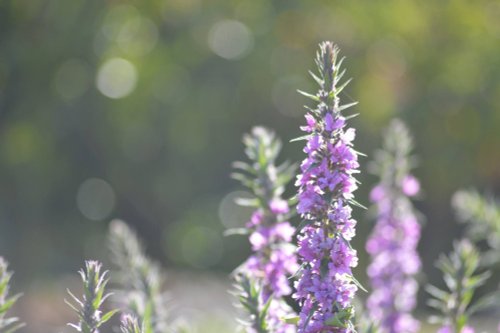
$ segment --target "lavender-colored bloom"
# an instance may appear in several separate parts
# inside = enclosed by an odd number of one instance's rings
[[[237,162],[233,165],[246,173],[239,173],[233,176],[252,190],[254,197],[250,204],[257,207],[246,226],[250,233],[249,240],[252,247],[253,253],[242,266],[244,272],[251,280],[255,280],[261,287],[260,303],[262,307],[272,297],[270,305],[266,314],[267,326],[270,331],[280,333],[295,333],[294,325],[284,323],[283,319],[293,314],[291,308],[282,300],[283,296],[290,295],[292,291],[287,278],[298,270],[298,266],[295,254],[295,248],[291,243],[295,230],[287,220],[290,209],[287,201],[282,198],[284,187],[293,176],[295,167],[287,164],[275,166],[275,162],[281,147],[280,141],[276,139],[273,133],[261,127],[255,127],[251,134],[244,136],[245,150],[252,164]]]
[[[251,255],[244,264],[244,267],[252,273],[251,276],[260,278],[264,281],[263,286],[263,300],[265,303],[271,294],[278,298],[290,294],[291,292],[287,277],[295,272],[298,268],[297,262],[294,254],[295,250],[293,246],[289,246],[296,229],[291,226],[289,222],[275,222],[269,225],[264,224],[264,215],[269,219],[278,219],[272,215],[257,214],[263,217],[255,227],[249,238],[254,254]]]
[[[304,94],[318,103],[317,107],[306,115],[307,125],[300,128],[308,134],[304,152],[308,155],[301,165],[301,173],[297,178],[296,184],[299,188],[297,209],[307,226],[302,228],[298,237],[298,252],[302,268],[295,286],[296,290],[294,297],[298,300],[301,307],[298,326],[298,333],[329,332],[355,332],[351,320],[354,311],[351,302],[358,288],[352,275],[351,269],[356,266],[358,261],[356,252],[349,243],[355,233],[355,222],[351,217],[350,205],[353,201],[353,191],[358,187],[353,174],[358,172],[357,154],[351,145],[355,135],[354,129],[346,128],[346,119],[340,112],[350,105],[339,106],[339,95],[345,85],[338,85],[343,73],[339,70],[342,60],[337,59],[339,49],[330,42],[323,42],[320,46],[316,61],[319,71],[319,77],[312,75],[321,87],[315,96]]]
[[[420,227],[408,196],[414,196],[419,192],[420,186],[418,180],[410,174],[412,141],[407,129],[401,121],[393,120],[386,133],[383,150],[378,152],[375,156],[375,160],[371,166],[373,171],[380,177],[380,183],[375,186],[370,195],[370,199],[375,205],[377,212],[377,221],[373,231],[366,244],[366,248],[371,257],[371,263],[368,268],[368,272],[373,290],[367,302],[367,310],[372,321],[379,322],[381,332],[394,333],[412,333],[417,331],[419,327],[419,322],[410,315],[416,304],[416,296],[418,285],[414,277],[420,268],[421,263],[416,249],[420,236]]]

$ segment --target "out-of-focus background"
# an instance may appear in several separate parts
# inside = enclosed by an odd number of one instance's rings
[[[0,5],[0,253],[8,259],[15,273],[14,290],[26,292],[16,309],[29,324],[23,332],[62,332],[65,320],[72,317],[62,301],[66,287],[75,286],[76,271],[87,257],[108,261],[106,236],[109,220],[120,217],[134,227],[145,241],[150,255],[165,264],[174,296],[191,314],[187,317],[203,316],[208,308],[218,312],[220,319],[209,321],[214,332],[220,332],[232,322],[226,275],[248,256],[249,248],[244,238],[221,236],[225,228],[242,225],[250,215],[232,202],[242,188],[229,177],[231,161],[243,158],[241,135],[255,125],[273,127],[285,142],[283,156],[292,161],[302,160],[301,143],[286,143],[298,134],[307,100],[296,93],[296,89],[315,91],[307,70],[314,68],[313,58],[318,41],[331,40],[341,46],[349,76],[354,78],[346,92],[361,103],[354,109],[361,114],[351,122],[357,129],[356,149],[370,155],[380,143],[380,131],[393,116],[402,118],[414,133],[420,164],[416,172],[425,192],[417,205],[426,218],[420,249],[425,265],[421,280],[435,282],[438,278],[432,264],[438,253],[450,250],[452,240],[462,232],[449,205],[451,195],[457,188],[473,186],[496,194],[500,189],[500,7],[499,1],[411,1],[187,0],[109,1],[95,0],[1,0]],[[366,262],[363,245],[372,224],[363,211],[356,212],[360,230],[355,245],[363,256],[357,273],[363,281]],[[357,192],[358,201],[368,204],[367,194],[376,179],[366,172],[367,157],[362,160],[361,188]]]

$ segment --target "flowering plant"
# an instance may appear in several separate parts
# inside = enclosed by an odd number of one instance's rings
[[[338,48],[331,42],[320,43],[316,59],[318,74],[310,73],[320,88],[316,94],[301,93],[315,102],[305,115],[306,124],[300,128],[306,134],[291,141],[305,141],[304,157],[296,180],[297,194],[289,198],[285,193],[286,186],[295,176],[296,166],[292,163],[277,163],[282,143],[271,130],[257,126],[243,137],[247,162],[235,162],[233,176],[249,190],[251,197],[237,199],[238,204],[253,207],[253,213],[243,228],[229,231],[248,235],[252,253],[233,273],[237,299],[247,315],[241,320],[247,333],[416,333],[420,324],[412,315],[415,306],[418,285],[416,277],[422,266],[416,249],[420,236],[420,225],[410,199],[420,194],[420,182],[410,173],[415,161],[411,154],[412,140],[406,127],[401,121],[394,120],[387,130],[382,149],[376,152],[370,169],[381,179],[371,192],[377,222],[365,246],[372,260],[368,272],[372,288],[363,311],[355,314],[354,306],[357,289],[364,290],[352,273],[358,262],[357,252],[350,244],[356,232],[356,222],[352,216],[353,208],[365,208],[355,200],[354,193],[360,183],[354,178],[360,167],[358,158],[361,154],[354,149],[355,129],[348,127],[348,120],[356,115],[346,115],[344,111],[357,103],[341,104],[340,97],[349,81],[342,82],[344,72]],[[500,247],[500,208],[494,200],[488,200],[474,192],[461,191],[454,196],[453,204],[460,219],[468,224],[467,232],[471,239],[490,245],[490,249],[484,257],[469,240],[456,241],[452,254],[439,258],[437,265],[443,276],[446,289],[429,286],[425,289],[431,297],[429,304],[436,312],[429,320],[440,325],[438,333],[474,333],[470,320],[471,315],[499,301],[500,297],[494,293],[476,301],[473,294],[492,275],[486,268],[497,260]],[[147,256],[145,248],[134,231],[121,221],[113,220],[110,224],[109,242],[112,254],[111,258],[116,267],[111,281],[115,293],[111,299],[121,313],[119,330],[123,333],[188,333],[194,330],[171,321],[171,311],[167,304],[162,267]],[[66,303],[78,314],[78,321],[70,326],[81,333],[96,333],[118,310],[104,311],[105,301],[112,294],[107,292],[108,276],[98,261],[87,261],[80,274],[83,284],[83,295],[79,298],[69,291],[70,301]],[[12,333],[24,325],[15,317],[6,316],[20,295],[9,296],[12,273],[7,270],[7,264],[0,256],[0,333]],[[301,221],[296,228],[290,222],[295,215],[294,205]]]
[[[251,279],[261,285],[260,300],[260,308],[266,308],[265,315],[266,324],[262,323],[253,326],[260,327],[265,324],[274,332],[285,332],[290,333],[295,331],[295,327],[284,322],[280,319],[292,315],[292,309],[283,301],[282,297],[291,294],[291,288],[288,279],[298,268],[295,253],[295,247],[290,243],[295,230],[287,220],[290,216],[289,202],[281,197],[286,185],[294,175],[295,166],[286,162],[280,165],[276,165],[276,160],[281,149],[281,141],[275,137],[274,133],[262,127],[254,127],[250,134],[244,136],[245,151],[250,163],[236,161],[233,165],[238,172],[233,173],[233,178],[237,179],[250,190],[253,197],[249,199],[239,199],[237,203],[253,206],[255,210],[244,230],[250,233],[249,240],[252,247],[253,253],[237,271],[240,276],[237,280],[242,284],[239,289],[246,291],[246,295],[251,295],[249,284]]]
[[[353,148],[355,129],[346,127],[347,118],[341,112],[356,103],[340,105],[340,94],[349,82],[339,83],[345,72],[340,68],[343,61],[338,55],[339,49],[330,42],[323,42],[316,59],[319,75],[311,74],[320,87],[319,91],[314,95],[302,93],[317,103],[316,107],[309,110],[305,117],[307,124],[301,129],[308,134],[300,138],[307,141],[304,151],[307,155],[300,167],[301,173],[297,178],[296,184],[299,188],[297,210],[303,220],[298,240],[298,250],[301,266],[294,296],[299,302],[301,309],[298,325],[298,333],[327,332],[351,332],[355,330],[351,320],[354,315],[354,309],[351,303],[359,286],[352,274],[351,269],[357,265],[357,252],[350,245],[350,241],[355,235],[355,221],[351,218],[352,205],[359,205],[354,199],[353,191],[358,187],[354,174],[359,171],[358,154]]]
[[[410,154],[412,149],[412,140],[406,127],[400,120],[394,120],[386,131],[382,150],[376,152],[374,160],[370,166],[372,171],[381,179],[371,192],[370,199],[375,205],[377,217],[376,224],[366,244],[366,248],[372,260],[368,268],[368,273],[373,289],[367,301],[367,310],[372,321],[380,323],[381,332],[395,333],[402,332],[416,332],[419,327],[418,321],[411,316],[411,311],[415,308],[418,284],[414,276],[419,270],[421,265],[417,247],[420,236],[420,226],[409,198],[419,193],[420,184],[410,172],[414,159]]]

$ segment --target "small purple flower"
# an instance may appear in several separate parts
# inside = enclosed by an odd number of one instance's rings
[[[308,114],[305,115],[307,126],[302,126],[301,129],[302,130],[306,132],[312,132],[316,126],[316,121],[312,115]]]
[[[270,209],[273,214],[285,214],[289,212],[289,207],[287,201],[284,200],[279,198],[275,198],[270,201],[269,206]]]
[[[385,195],[385,193],[384,189],[381,185],[377,185],[371,190],[370,195],[370,200],[373,202],[377,202],[382,200]]]
[[[386,132],[384,149],[384,153],[378,153],[372,165],[374,171],[380,176],[380,183],[374,187],[370,194],[370,198],[377,208],[377,221],[373,231],[366,244],[366,249],[372,259],[367,271],[373,290],[367,301],[367,310],[372,321],[380,323],[380,330],[384,333],[413,333],[419,330],[419,322],[410,315],[416,304],[416,294],[418,290],[418,285],[414,277],[421,267],[421,263],[417,251],[417,247],[420,236],[420,226],[415,216],[413,208],[407,196],[412,196],[418,193],[420,187],[415,177],[409,174],[410,165],[408,156],[411,146],[411,139],[405,126],[400,121],[394,121]]]
[[[420,185],[418,181],[415,177],[411,175],[408,175],[403,179],[402,188],[403,193],[410,197],[415,195],[419,192],[420,188]]]
[[[261,222],[263,218],[263,212],[259,210],[256,210],[252,215],[250,220],[246,223],[246,227],[249,228],[253,228],[259,225]]]
[[[345,130],[345,118],[340,112],[338,95],[341,89],[335,86],[338,80],[339,66],[337,62],[338,49],[330,42],[320,44],[317,61],[320,74],[319,80],[321,88],[317,95],[311,98],[318,102],[317,108],[306,115],[307,125],[300,128],[309,134],[304,152],[308,155],[301,164],[301,173],[294,184],[299,187],[297,210],[307,225],[300,230],[298,237],[298,253],[302,266],[293,297],[298,300],[301,309],[298,326],[298,333],[344,333],[355,332],[351,319],[354,314],[351,303],[358,288],[352,275],[352,268],[358,264],[357,253],[348,243],[355,234],[355,222],[351,217],[350,204],[357,186],[354,175],[359,167],[358,156],[352,147],[355,131],[349,128]]]

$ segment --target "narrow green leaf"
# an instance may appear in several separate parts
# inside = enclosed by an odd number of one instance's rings
[[[309,71],[309,73],[311,76],[320,86],[323,85],[324,81],[325,80],[323,80],[317,76],[311,71]]]
[[[98,327],[105,323],[110,319],[112,318],[112,316],[118,312],[118,309],[114,309],[104,314],[101,319],[98,325]]]
[[[289,141],[290,143],[295,142],[307,140],[310,138],[311,134],[306,134],[308,135],[305,135],[292,139]]]
[[[352,77],[351,79],[346,80],[340,87],[336,88],[335,92],[337,95],[344,90],[347,85],[352,81]]]
[[[321,101],[320,100],[318,96],[310,94],[306,92],[299,90],[297,90],[297,92],[304,96],[313,100],[317,102]]]
[[[363,209],[367,209],[367,207],[366,207],[355,200],[353,199],[348,199],[348,202],[354,205],[355,206],[359,207]]]
[[[256,198],[237,198],[234,200],[236,204],[237,204],[244,207],[259,207],[260,203],[258,199]]]
[[[437,299],[442,300],[446,300],[449,296],[450,295],[446,292],[432,285],[428,285],[425,289],[428,293]]]
[[[298,325],[300,317],[298,316],[290,316],[288,317],[282,318],[282,321],[287,324]]]
[[[245,228],[232,228],[224,231],[223,235],[225,236],[236,235],[247,235],[250,233],[249,229]]]
[[[350,103],[338,106],[337,111],[340,112],[353,106],[357,105],[360,102],[355,101],[355,102]],[[345,118],[348,119],[349,119],[348,117],[352,118],[353,117],[358,115],[360,114],[355,114],[357,115],[351,115]]]
[[[349,275],[349,277],[357,287],[363,291],[368,293],[368,290],[364,288],[364,287],[353,275]]]

